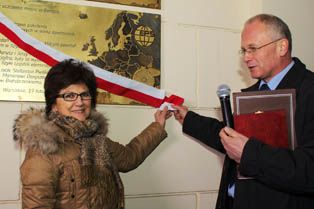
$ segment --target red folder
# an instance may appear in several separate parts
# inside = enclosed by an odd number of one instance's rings
[[[234,126],[235,130],[244,135],[248,137],[253,137],[260,140],[266,144],[276,147],[289,148],[288,133],[286,118],[286,114],[285,110],[271,110],[273,111],[268,111],[252,113],[236,115],[234,115]]]

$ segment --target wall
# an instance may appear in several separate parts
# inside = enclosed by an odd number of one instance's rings
[[[274,13],[286,20],[290,25],[294,39],[294,52],[307,64],[309,68],[314,69],[313,48],[305,46],[313,46],[314,42],[312,25],[314,4],[311,0],[301,0],[297,2],[290,0],[256,0],[252,1],[246,0],[231,1],[225,0],[196,0],[192,1],[170,0],[162,0],[162,10],[155,10],[75,0],[60,0],[57,2],[65,2],[104,7],[134,10],[162,14],[162,88],[168,92],[183,96],[190,109],[204,115],[220,117],[219,102],[215,93],[218,85],[226,82],[235,92],[252,83],[246,71],[242,66],[237,52],[240,45],[240,33],[243,23],[248,17],[261,12]],[[172,117],[167,123],[168,138],[158,147],[138,169],[125,174],[121,174],[125,185],[127,209],[213,209],[215,204],[223,159],[222,155],[196,142],[192,139],[182,134],[180,125]],[[0,209],[16,209],[21,207],[20,200],[19,166],[24,154],[12,140],[12,127],[13,121],[20,111],[32,106],[44,106],[40,103],[14,102],[1,101],[0,106],[1,123],[0,130],[0,186]],[[125,144],[153,119],[154,109],[148,107],[99,105],[97,109],[110,118],[110,137]]]

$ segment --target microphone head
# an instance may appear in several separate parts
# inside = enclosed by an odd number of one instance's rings
[[[231,91],[228,85],[224,84],[222,84],[218,86],[217,91],[217,93],[216,91],[218,97],[220,98],[221,97],[225,97],[230,96],[230,93]]]

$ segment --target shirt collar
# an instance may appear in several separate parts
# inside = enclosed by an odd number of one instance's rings
[[[294,61],[293,61],[288,65],[279,73],[272,78],[267,84],[269,86],[270,90],[275,90],[283,78],[288,72],[292,67],[294,65]],[[266,81],[261,80],[260,84],[259,88],[260,87],[267,82],[264,82]]]

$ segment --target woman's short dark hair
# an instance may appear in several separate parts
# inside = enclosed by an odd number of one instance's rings
[[[51,112],[52,106],[55,102],[57,97],[61,90],[73,84],[85,84],[88,88],[92,97],[91,104],[94,109],[96,105],[97,87],[96,82],[96,78],[93,72],[87,65],[80,61],[72,59],[66,59],[57,64],[50,69],[47,74],[45,80],[44,85],[46,106],[45,111],[47,116]]]

